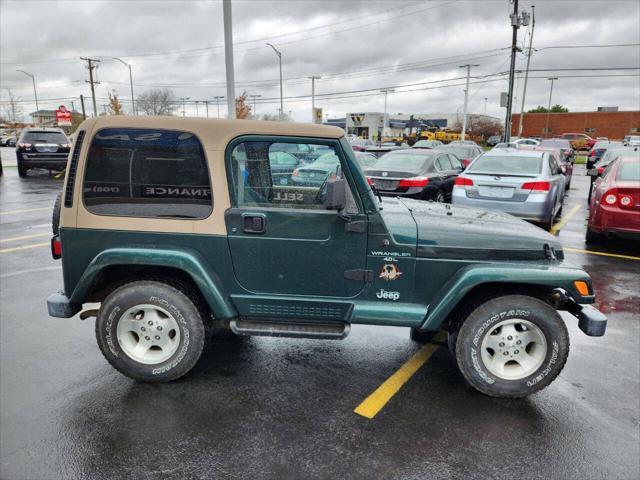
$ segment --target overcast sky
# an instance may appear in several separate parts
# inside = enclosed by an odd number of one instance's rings
[[[389,113],[428,113],[461,111],[464,97],[464,70],[457,67],[466,63],[479,64],[472,71],[469,111],[481,113],[485,112],[503,118],[504,110],[499,107],[499,92],[507,90],[506,76],[493,75],[508,71],[511,36],[509,14],[513,7],[508,0],[426,1],[232,0],[236,91],[258,95],[257,114],[276,113],[279,103],[277,55],[264,42],[269,41],[282,51],[285,107],[298,122],[311,119],[311,81],[305,77],[315,75],[324,77],[316,82],[317,103],[331,119],[349,112],[383,111],[385,98],[377,89],[394,86],[388,98]],[[35,110],[31,80],[16,68],[35,74],[41,108],[52,108],[62,103],[79,108],[79,94],[90,97],[87,71],[79,56],[103,59],[98,70],[98,108],[106,102],[107,93],[115,88],[128,110],[130,97],[128,69],[111,58],[117,55],[133,65],[135,96],[153,87],[168,86],[177,96],[202,101],[226,94],[221,1],[0,1],[0,73],[1,99],[6,101],[8,88],[23,101],[24,112]],[[628,110],[640,110],[640,1],[585,1],[535,0],[520,2],[521,9],[529,11],[535,3],[536,21],[531,69],[602,69],[578,71],[531,71],[526,100],[527,108],[548,104],[550,76],[556,76],[552,100],[574,111],[590,111],[599,106],[616,106]],[[523,80],[517,79],[515,112],[519,111]],[[520,28],[518,40],[522,46],[528,37],[529,28]],[[624,47],[585,48],[584,45],[635,44]],[[519,53],[516,68],[525,69],[526,57]],[[196,115],[195,104],[188,104],[187,115]],[[211,106],[209,115],[216,116],[216,106]],[[204,105],[199,104],[199,115],[204,115]],[[582,46],[575,49],[547,47]]]

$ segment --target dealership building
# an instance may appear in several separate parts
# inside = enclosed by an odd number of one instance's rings
[[[526,137],[531,136],[551,137],[560,135],[564,133],[584,133],[592,137],[606,137],[612,139],[621,139],[628,135],[640,135],[640,111],[618,111],[614,108],[602,108],[598,111],[590,112],[546,113],[525,113],[523,119],[523,127],[522,136]],[[512,135],[517,135],[520,114],[514,114],[512,120]]]
[[[363,112],[361,113],[348,113],[345,118],[329,119],[324,124],[337,126],[343,128],[348,134],[352,134],[375,141],[379,135],[386,137],[402,136],[418,128],[424,129],[432,127],[440,129],[460,129],[463,118],[461,113],[408,114],[397,113],[393,114],[386,114],[378,112]],[[474,122],[481,119],[490,119],[494,121],[502,121],[494,117],[480,114],[468,114],[468,122]]]

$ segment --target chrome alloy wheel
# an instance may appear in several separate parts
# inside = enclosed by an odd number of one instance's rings
[[[518,380],[533,374],[543,363],[547,353],[547,342],[544,334],[541,329],[531,322],[521,319],[509,319],[498,323],[490,331],[485,334],[481,344],[481,357],[484,365],[490,373],[503,380]]]
[[[117,327],[117,340],[124,353],[134,361],[148,365],[159,364],[171,358],[178,348],[181,338],[179,325],[172,315],[162,308],[154,305],[142,304],[130,308],[120,317]]]

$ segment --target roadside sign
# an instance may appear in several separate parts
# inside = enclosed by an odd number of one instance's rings
[[[500,107],[502,107],[506,108],[508,105],[508,92],[501,92],[500,97]]]
[[[323,123],[322,122],[323,116],[323,109],[319,107],[315,107],[314,110],[314,123],[319,124]]]
[[[72,126],[72,114],[64,105],[60,105],[58,109],[55,111],[56,117],[56,122],[58,126]]]

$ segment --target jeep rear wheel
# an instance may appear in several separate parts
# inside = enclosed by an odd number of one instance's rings
[[[189,295],[180,289],[162,282],[145,280],[125,284],[110,294],[102,304],[96,320],[96,338],[102,353],[112,366],[125,375],[140,381],[151,382],[165,382],[177,379],[189,372],[199,359],[202,352],[205,336],[202,308]]]
[[[509,295],[490,300],[476,308],[463,323],[455,340],[455,350],[457,362],[463,376],[475,389],[490,396],[510,398],[524,397],[545,388],[558,376],[565,364],[569,350],[569,339],[567,329],[556,310],[546,303],[536,298],[522,295]]]

